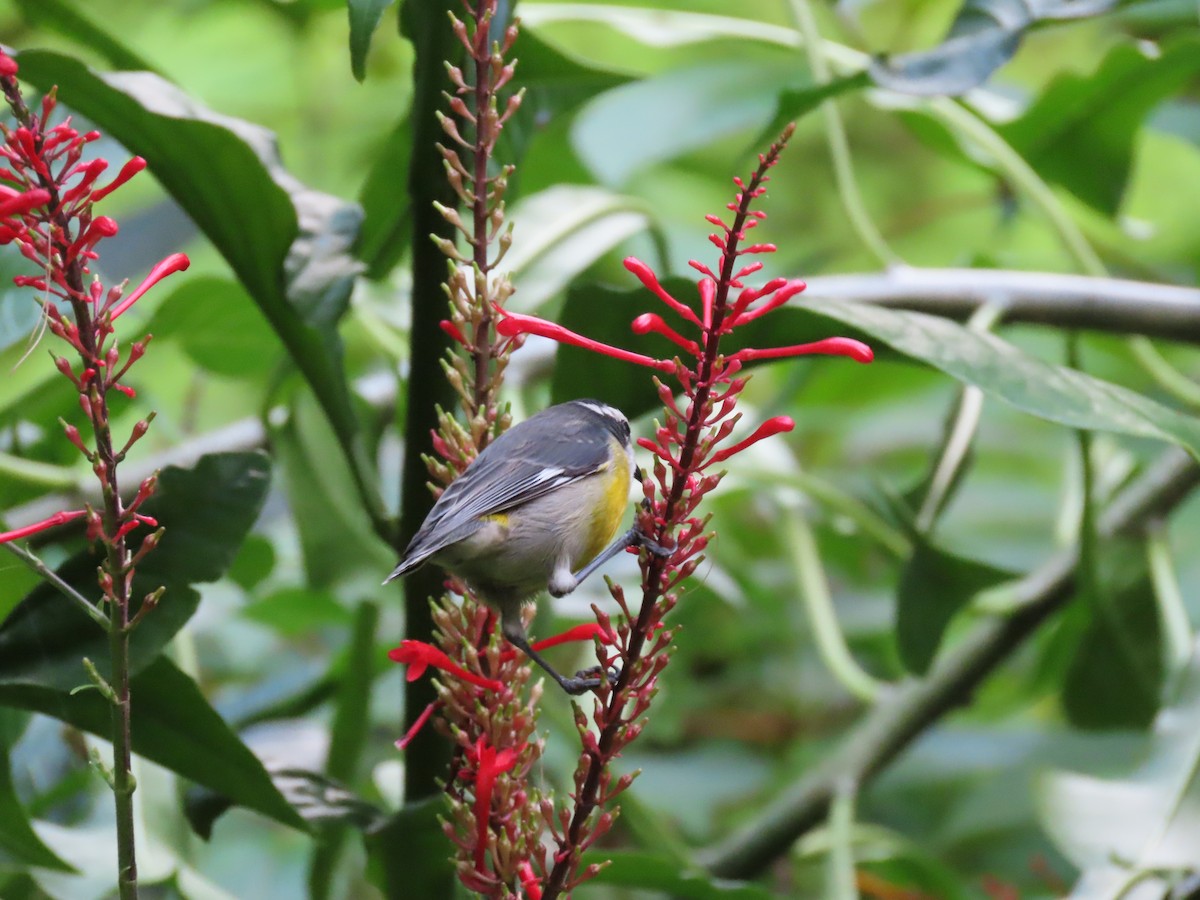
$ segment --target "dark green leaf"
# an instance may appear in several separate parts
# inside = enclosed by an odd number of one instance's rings
[[[901,574],[897,597],[897,640],[901,658],[908,670],[921,676],[928,671],[951,619],[980,591],[1013,578],[1013,574],[979,561],[950,553],[924,539],[917,537],[914,549]]]
[[[269,539],[257,534],[251,534],[244,541],[227,574],[229,578],[245,590],[250,591],[269,575],[274,570],[276,559],[274,546]]]
[[[42,51],[20,53],[21,76],[44,90],[57,83],[60,97],[134,152],[143,156],[157,179],[215,245],[264,314],[318,398],[337,435],[341,450],[354,468],[356,486],[374,519],[382,524],[386,517],[371,473],[373,469],[360,437],[342,367],[342,349],[335,325],[347,306],[350,290],[361,265],[348,252],[362,220],[360,208],[302,185],[281,165],[273,133],[252,123],[212,113],[169,82],[148,72],[101,74],[64,55]]]
[[[453,883],[452,847],[442,831],[439,819],[445,808],[443,796],[437,795],[419,802],[408,804],[367,834],[365,842],[368,860],[368,873],[371,881],[386,897],[444,897]]]
[[[982,84],[1015,54],[1026,31],[1040,20],[1077,18],[1103,13],[1116,4],[1116,0],[966,0],[955,19],[944,42],[931,50],[874,60],[870,68],[871,76],[879,86],[906,93],[925,95],[958,95]]]
[[[38,836],[31,826],[13,785],[9,755],[10,748],[19,738],[28,715],[0,708],[0,870],[35,866],[63,871],[73,871],[72,867],[57,856]]]
[[[368,54],[372,37],[386,9],[394,0],[347,0],[349,23],[349,45],[352,73],[357,81],[362,82],[366,74],[366,58]]]
[[[133,752],[282,823],[299,828],[305,827],[302,819],[277,790],[258,758],[247,748],[209,704],[194,681],[161,655],[137,675],[131,683]],[[111,731],[111,710],[108,702],[96,691],[85,691],[72,694],[48,688],[0,683],[0,704],[46,714],[105,738]]]
[[[359,194],[359,201],[365,213],[357,253],[367,268],[366,277],[376,280],[384,278],[405,254],[411,238],[411,204],[407,182],[411,156],[412,128],[406,114],[397,124],[373,158],[374,162]]]
[[[774,900],[775,895],[762,886],[718,879],[696,868],[681,864],[671,858],[648,853],[623,852],[613,853],[605,851],[604,857],[612,860],[594,880],[595,882],[667,893],[672,896],[689,900]]]
[[[1144,728],[1152,722],[1159,709],[1165,671],[1158,607],[1139,547],[1105,547],[1098,561],[1097,596],[1084,593],[1073,602],[1087,605],[1090,618],[1069,666],[1063,688],[1063,704],[1070,721],[1078,727],[1095,729]]]
[[[1129,179],[1135,142],[1144,119],[1161,102],[1200,72],[1200,41],[1190,38],[1151,52],[1142,45],[1122,44],[1111,49],[1097,70],[1086,77],[1070,74],[1058,78],[1020,118],[1000,128],[1000,132],[1046,180],[1059,184],[1090,205],[1110,216],[1117,213]]]
[[[145,513],[155,517],[167,531],[158,547],[139,565],[133,587],[134,608],[146,594],[162,585],[167,589],[158,607],[142,621],[131,637],[131,666],[135,672],[146,666],[195,611],[200,597],[189,585],[218,579],[226,570],[263,504],[269,483],[269,460],[263,453],[214,454],[202,458],[193,469],[167,468],[161,473],[158,492],[144,506]],[[36,685],[66,692],[88,681],[80,662],[85,655],[105,674],[109,667],[108,638],[95,623],[47,583],[38,585],[0,626],[0,684]],[[72,557],[57,573],[85,597],[96,597],[96,559],[87,552]]]

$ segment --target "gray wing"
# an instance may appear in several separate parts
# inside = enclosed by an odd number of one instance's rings
[[[388,580],[411,571],[435,553],[469,536],[482,525],[482,518],[529,502],[567,484],[596,473],[608,465],[610,457],[608,444],[588,437],[589,423],[563,415],[559,407],[553,407],[512,428],[487,447],[458,479],[445,490],[410,543],[400,564]],[[536,421],[539,427],[529,427]]]

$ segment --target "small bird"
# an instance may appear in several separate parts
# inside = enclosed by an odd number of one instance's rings
[[[631,545],[660,550],[634,527],[614,540],[628,503],[630,479],[643,477],[634,463],[630,424],[620,411],[596,400],[576,400],[549,407],[498,436],[442,493],[384,584],[431,561],[463,579],[478,596],[500,612],[502,634],[540,666],[569,694],[580,694],[599,685],[601,675],[583,672],[570,679],[559,674],[530,647],[521,616],[522,605],[544,590],[557,597],[567,594],[606,561]]]

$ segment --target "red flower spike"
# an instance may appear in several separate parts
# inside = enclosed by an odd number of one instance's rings
[[[164,278],[176,272],[187,270],[191,262],[185,253],[176,253],[167,257],[154,266],[143,282],[128,296],[112,309],[110,318],[114,321],[127,310],[151,288]]]
[[[410,639],[402,641],[400,646],[389,651],[388,658],[395,662],[408,666],[406,680],[411,682],[423,675],[428,667],[433,666],[479,687],[494,691],[503,690],[503,684],[497,680],[486,678],[464,669],[438,648],[424,642]]]
[[[768,420],[761,425],[747,438],[731,447],[719,451],[713,454],[705,464],[706,466],[722,462],[762,440],[777,434],[792,431],[795,426],[794,420],[787,416],[778,416]]]
[[[706,333],[711,329],[712,321],[712,312],[716,289],[715,279],[704,278],[697,285],[701,300],[703,313],[703,328]]]
[[[763,359],[770,359],[804,355],[832,355],[849,357],[860,363],[869,363],[874,359],[872,349],[864,343],[850,338],[833,337],[806,344],[785,347],[760,349],[748,348],[731,354],[727,359],[742,362]]]
[[[18,72],[18,65],[12,58],[5,54],[0,53],[0,76],[13,78]]]
[[[59,512],[41,521],[10,531],[0,533],[0,544],[9,542],[60,526],[79,518],[87,515],[87,510]]]
[[[576,346],[618,359],[666,372],[674,372],[676,368],[674,361],[656,359],[609,345],[580,335],[555,323],[536,317],[510,312],[499,308],[497,311],[501,317],[496,324],[497,333],[506,337],[514,337],[524,334],[533,334],[549,338],[558,342]]]

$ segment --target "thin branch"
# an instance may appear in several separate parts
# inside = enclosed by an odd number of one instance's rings
[[[1079,551],[1071,550],[1056,556],[1017,584],[1018,601],[1011,616],[986,620],[948,652],[928,677],[904,683],[862,720],[839,748],[819,767],[801,777],[753,821],[720,844],[703,853],[701,862],[720,877],[749,878],[759,874],[775,859],[785,854],[795,840],[824,821],[839,786],[849,780],[864,787],[929,727],[967,702],[976,688],[1072,596]],[[1171,448],[1108,508],[1098,524],[1101,538],[1141,530],[1182,502],[1200,482],[1200,466],[1181,451]]]
[[[844,300],[908,309],[964,321],[979,307],[990,302],[1004,303],[1005,323],[1045,324],[1056,327],[1088,329],[1121,334],[1140,334],[1200,344],[1200,290],[1154,283],[1063,274],[983,269],[929,269],[900,267],[887,272],[811,277],[804,297]]]
[[[110,630],[109,618],[95,605],[72,587],[52,570],[38,557],[28,549],[10,541],[2,546],[18,558],[28,567],[58,590],[106,632]]]

